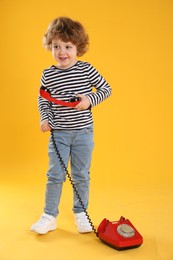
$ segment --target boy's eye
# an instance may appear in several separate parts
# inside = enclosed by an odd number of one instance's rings
[[[58,45],[54,45],[53,47],[54,49],[58,49],[60,47]]]
[[[65,47],[67,48],[65,49],[69,49],[73,48],[69,45]]]

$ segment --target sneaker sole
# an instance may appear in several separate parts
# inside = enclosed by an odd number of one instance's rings
[[[56,227],[58,226],[54,225],[45,230],[41,230],[38,228],[31,228],[30,230],[33,232],[40,234],[43,234],[41,235],[48,233],[50,231],[56,230],[58,228]]]
[[[82,234],[87,233],[91,233],[93,231],[91,230],[78,230],[78,232]]]

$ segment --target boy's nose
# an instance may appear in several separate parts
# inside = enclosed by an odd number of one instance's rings
[[[61,53],[59,54],[61,54],[65,53],[65,49],[63,48],[61,48],[59,52]]]

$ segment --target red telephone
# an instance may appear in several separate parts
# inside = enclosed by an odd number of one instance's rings
[[[129,220],[121,216],[119,220],[120,221],[115,221],[111,222],[105,218],[103,220],[100,224],[97,231],[98,231],[97,235],[103,242],[114,248],[118,250],[123,250],[138,247],[143,243],[143,238]]]

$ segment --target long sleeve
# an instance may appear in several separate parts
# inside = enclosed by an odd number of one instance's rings
[[[107,82],[99,72],[91,65],[90,64],[88,71],[88,77],[91,84],[96,90],[96,92],[94,92],[87,94],[87,96],[90,100],[91,104],[92,107],[97,105],[104,100],[110,96],[112,92],[112,90],[108,83]]]
[[[40,114],[40,120],[41,122],[49,119],[51,108],[51,103],[40,96],[38,96],[38,107]],[[43,73],[41,79],[41,85],[46,86],[46,82],[44,72]]]

